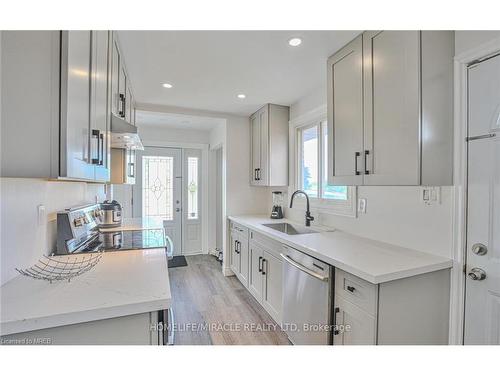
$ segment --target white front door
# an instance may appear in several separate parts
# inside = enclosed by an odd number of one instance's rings
[[[464,344],[500,344],[500,55],[468,67],[468,95],[469,99],[468,112],[468,180],[467,213],[466,286]]]
[[[182,149],[157,147],[145,147],[145,151],[137,151],[137,171],[136,184],[133,189],[133,207],[134,217],[151,217],[163,220],[163,224],[167,235],[171,238],[174,248],[173,255],[181,255],[182,251],[182,155]]]

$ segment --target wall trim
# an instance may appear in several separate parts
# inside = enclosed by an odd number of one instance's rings
[[[467,182],[467,145],[465,139],[467,132],[467,66],[476,60],[485,58],[500,51],[500,37],[457,55],[454,60],[454,174],[453,235],[452,252],[453,266],[451,274],[450,317],[449,344],[460,345],[464,343],[465,301],[465,275],[463,268],[466,263],[466,216]]]

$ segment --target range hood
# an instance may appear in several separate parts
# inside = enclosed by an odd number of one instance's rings
[[[124,119],[112,114],[111,117],[111,147],[114,148],[130,149],[139,150],[144,150],[142,142],[139,136],[137,131],[137,127],[124,120]]]

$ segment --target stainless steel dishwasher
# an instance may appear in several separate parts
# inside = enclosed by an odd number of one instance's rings
[[[334,268],[329,265],[288,246],[284,245],[281,255],[284,261],[283,266],[283,327],[290,341],[296,345],[327,345],[332,344],[333,333],[330,328],[332,327],[333,279]]]

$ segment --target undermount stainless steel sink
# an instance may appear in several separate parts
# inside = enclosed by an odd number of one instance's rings
[[[262,224],[265,226],[271,229],[290,235],[295,235],[311,233],[317,233],[317,231],[310,229],[306,227],[297,226],[287,223],[272,223],[270,224]]]

